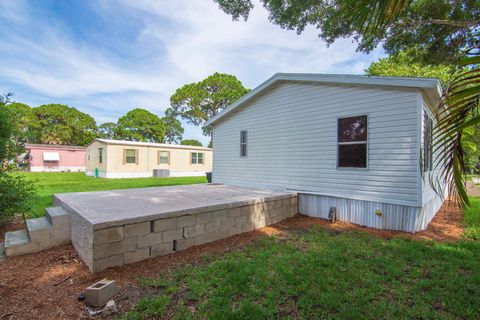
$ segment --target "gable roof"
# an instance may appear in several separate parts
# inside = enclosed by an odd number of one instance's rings
[[[442,90],[438,79],[430,78],[391,77],[338,74],[320,74],[298,73],[276,73],[276,74],[239,99],[234,103],[207,121],[204,126],[212,125],[217,122],[228,114],[244,105],[246,103],[278,82],[300,82],[313,83],[358,85],[369,86],[392,87],[416,88],[424,91],[431,100],[438,100],[442,94]]]

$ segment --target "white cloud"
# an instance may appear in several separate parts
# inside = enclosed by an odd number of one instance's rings
[[[25,96],[33,102],[44,101],[68,103],[92,114],[99,122],[114,121],[131,108],[144,107],[160,115],[168,105],[170,96],[175,89],[186,83],[200,80],[216,71],[234,74],[249,87],[257,85],[276,72],[362,73],[372,60],[382,55],[380,49],[368,56],[355,52],[356,45],[349,39],[340,40],[328,48],[317,36],[317,31],[311,28],[299,36],[293,31],[283,30],[269,22],[264,8],[258,3],[247,22],[240,21],[236,22],[220,10],[213,0],[158,1],[136,0],[102,0],[93,8],[97,14],[111,20],[114,15],[135,23],[136,36],[132,42],[124,42],[117,44],[122,48],[129,48],[130,54],[123,55],[105,46],[101,48],[85,39],[78,39],[67,24],[32,11],[25,3],[18,1],[0,0],[0,22],[6,19],[11,26],[6,39],[0,42],[0,68],[2,72],[0,87],[13,86],[20,101]],[[201,129],[188,126],[185,137],[201,138]]]

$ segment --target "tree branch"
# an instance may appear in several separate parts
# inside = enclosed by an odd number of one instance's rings
[[[427,24],[431,24],[444,25],[456,27],[461,28],[468,28],[480,25],[480,19],[468,21],[457,21],[441,19],[429,19],[427,20],[419,20],[405,21],[401,21],[394,23],[395,25],[404,26],[414,27]]]

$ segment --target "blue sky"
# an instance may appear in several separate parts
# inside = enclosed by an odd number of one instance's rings
[[[198,81],[215,72],[235,74],[248,88],[253,88],[277,72],[297,72],[361,74],[370,63],[383,56],[383,51],[379,49],[367,55],[355,52],[356,46],[351,39],[343,39],[328,48],[317,36],[316,30],[312,28],[299,35],[294,31],[283,30],[269,23],[266,11],[258,3],[247,21],[234,21],[220,10],[213,0],[177,0],[173,1],[145,0],[31,0],[0,0],[0,93],[13,92],[15,100],[34,106],[47,103],[64,103],[92,115],[98,123],[114,121],[135,107],[145,108],[160,116],[169,105],[169,98],[179,86],[191,82]],[[208,139],[201,134],[201,129],[184,123],[185,131],[184,138],[198,139],[207,144]]]

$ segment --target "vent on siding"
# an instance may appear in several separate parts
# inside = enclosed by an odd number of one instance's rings
[[[334,221],[335,223],[337,219],[336,214],[336,207],[330,207],[328,216],[330,221],[333,223]]]

